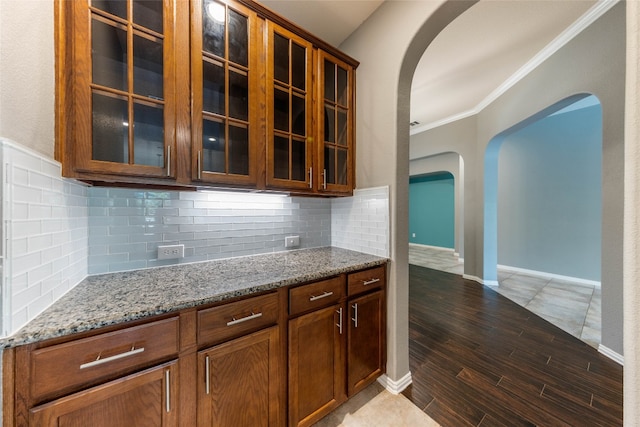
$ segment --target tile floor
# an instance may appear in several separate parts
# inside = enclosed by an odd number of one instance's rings
[[[439,427],[440,425],[423,412],[402,394],[394,395],[385,390],[378,382],[375,382],[314,425],[314,427]]]
[[[566,281],[545,277],[499,270],[498,275],[499,286],[492,289],[508,298],[597,349],[601,341],[601,292],[600,288],[579,283]],[[409,249],[409,263],[430,268],[463,275],[463,263],[459,262],[453,251],[410,244]]]

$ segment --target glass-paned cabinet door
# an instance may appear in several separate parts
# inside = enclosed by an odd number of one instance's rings
[[[169,0],[79,0],[73,2],[74,71],[68,73],[74,77],[73,91],[76,128],[73,133],[75,140],[75,162],[77,170],[94,173],[160,177],[174,177],[172,154],[175,150],[175,45],[173,29],[173,1]]]
[[[350,192],[353,188],[353,142],[354,113],[353,98],[354,72],[351,66],[323,51],[319,51],[318,58],[319,77],[318,82],[318,151],[317,155],[319,167],[319,190],[329,192]]]
[[[267,77],[267,102],[267,186],[278,188],[311,189],[313,185],[312,154],[312,95],[313,91],[312,80],[312,47],[311,43],[280,27],[272,22],[268,22]]]
[[[260,149],[259,121],[260,105],[258,83],[261,64],[257,55],[260,39],[256,14],[240,4],[232,1],[214,0],[194,0],[191,5],[192,138],[192,179],[198,181],[242,185],[255,184],[257,179],[257,155]]]

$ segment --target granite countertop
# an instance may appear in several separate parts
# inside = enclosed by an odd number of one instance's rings
[[[314,280],[384,264],[388,259],[334,247],[324,247],[187,264],[89,276],[28,324],[13,335],[0,341],[0,348],[14,347],[155,315],[172,312],[191,307]]]

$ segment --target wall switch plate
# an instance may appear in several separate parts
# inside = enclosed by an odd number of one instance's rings
[[[300,237],[298,236],[286,236],[285,239],[285,248],[291,248],[298,247],[300,244]]]
[[[179,244],[177,245],[172,245],[158,246],[158,255],[157,260],[184,258],[184,244]]]

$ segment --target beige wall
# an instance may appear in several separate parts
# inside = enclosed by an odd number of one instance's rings
[[[0,136],[7,138],[36,150],[50,157],[54,155],[54,19],[52,0],[0,0]]]
[[[625,366],[624,371],[624,426],[640,426],[640,279],[640,1],[627,1],[627,54],[625,136],[625,185],[624,254],[625,258],[624,267],[624,327]]]

